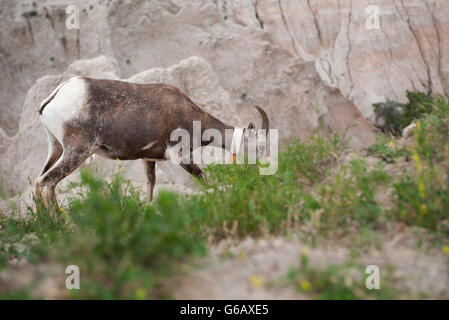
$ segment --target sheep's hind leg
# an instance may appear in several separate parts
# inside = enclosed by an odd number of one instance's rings
[[[155,161],[144,160],[145,170],[146,168],[147,182],[147,201],[151,202],[153,199],[153,192],[155,184],[156,174],[155,165]]]
[[[62,146],[48,129],[46,129],[48,138],[49,146],[49,150],[47,159],[45,164],[39,176],[39,177],[46,173],[56,162],[61,156],[63,152],[63,148]]]
[[[94,148],[88,148],[83,150],[82,148],[69,148],[65,147],[61,158],[43,175],[36,180],[36,196],[41,198],[44,206],[48,208],[52,206],[59,210],[55,192],[56,185],[63,179],[75,170],[94,152]]]

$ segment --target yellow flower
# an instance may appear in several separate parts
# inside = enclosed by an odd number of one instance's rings
[[[424,215],[427,214],[427,206],[425,204],[421,204],[421,207],[420,205],[419,210],[420,214]]]
[[[119,168],[119,172],[122,173],[123,172],[123,168],[122,168],[120,159],[118,158],[116,158],[116,160],[118,164]]]
[[[389,147],[393,149],[395,148],[395,145],[393,141],[390,141],[388,144]]]
[[[238,258],[241,260],[245,260],[246,258],[246,256],[244,252],[243,251],[239,251],[238,254]]]
[[[304,247],[301,252],[302,257],[303,256],[307,256],[309,254],[309,250],[308,247]]]
[[[447,244],[443,246],[443,251],[444,253],[449,255],[449,245]]]
[[[416,124],[417,130],[420,131],[421,131],[421,126],[420,121],[417,121]]]
[[[300,283],[301,288],[302,290],[307,292],[310,291],[311,287],[311,286],[310,282],[306,280],[302,280]]]
[[[263,284],[259,276],[255,275],[252,275],[250,278],[250,282],[253,286],[257,288],[261,288],[263,285]]]
[[[422,172],[423,166],[420,158],[416,150],[414,148],[412,151],[412,157],[415,162],[418,172]]]
[[[135,294],[135,298],[138,300],[144,300],[147,296],[147,290],[143,288],[140,288],[136,290]]]
[[[425,187],[424,183],[421,179],[419,180],[418,181],[418,187],[419,191],[419,195],[423,200],[425,197]]]

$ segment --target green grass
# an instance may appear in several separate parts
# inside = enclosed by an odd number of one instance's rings
[[[380,162],[375,168],[369,169],[364,160],[360,159],[355,159],[344,165],[340,171],[319,188],[321,197],[314,201],[317,209],[322,209],[321,219],[320,225],[322,229],[331,231],[337,227],[345,227],[350,221],[354,221],[363,226],[377,226],[380,222],[385,221],[385,211],[375,198],[379,188],[385,185],[389,179],[388,175],[384,172],[383,167]]]
[[[186,232],[186,218],[178,213],[178,195],[161,192],[155,204],[149,205],[140,200],[140,196],[135,190],[124,183],[120,175],[115,176],[110,184],[86,171],[82,171],[80,186],[86,188],[85,195],[77,199],[72,199],[67,207],[61,212],[47,211],[41,208],[38,213],[29,208],[27,217],[22,219],[7,218],[3,217],[0,250],[1,263],[4,268],[11,257],[25,259],[33,263],[50,260],[65,265],[74,264],[80,267],[82,291],[74,291],[74,297],[87,298],[143,298],[164,296],[166,293],[159,289],[160,281],[175,271],[176,264],[192,254],[200,254],[205,252],[204,243]]]
[[[240,237],[249,236],[259,236],[267,233],[280,234],[287,232],[286,225],[288,217],[300,220],[308,218],[307,214],[300,212],[299,207],[305,196],[311,200],[307,190],[314,184],[323,179],[337,162],[340,154],[345,148],[345,143],[337,135],[328,140],[313,135],[307,143],[303,143],[298,140],[293,140],[279,156],[280,160],[278,170],[275,175],[261,176],[257,166],[243,165],[211,166],[206,171],[209,175],[208,184],[204,186],[203,194],[190,197],[183,201],[180,213],[188,217],[191,232],[197,235],[207,237],[211,235],[216,239],[221,239],[230,235]]]

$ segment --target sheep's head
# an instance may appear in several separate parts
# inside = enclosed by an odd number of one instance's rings
[[[238,154],[244,154],[248,155],[248,161],[254,161],[259,158],[265,155],[266,149],[266,145],[267,137],[269,129],[269,120],[267,115],[263,109],[259,106],[255,106],[261,115],[262,119],[262,125],[258,130],[256,127],[255,122],[250,122],[246,128],[235,128],[234,133],[233,140],[231,150],[231,161],[233,164],[236,160]]]

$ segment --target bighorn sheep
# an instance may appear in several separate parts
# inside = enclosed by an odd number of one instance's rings
[[[171,131],[182,127],[192,135],[192,121],[201,121],[201,134],[208,128],[218,129],[225,138],[225,130],[234,129],[196,106],[181,90],[167,84],[136,84],[128,82],[77,77],[63,82],[40,105],[39,113],[43,125],[47,133],[49,144],[48,158],[40,175],[35,182],[35,198],[41,199],[45,206],[53,205],[58,206],[56,199],[55,188],[58,183],[76,169],[94,153],[106,158],[126,160],[144,159],[148,184],[148,196],[151,201],[155,182],[155,161],[168,160],[168,150],[178,142],[170,140]],[[194,176],[201,177],[203,173],[196,163],[181,163],[182,167]],[[269,120],[264,110],[256,106],[263,119],[262,129],[268,130]],[[200,142],[203,147],[212,141]],[[222,142],[220,147],[224,148],[228,145]]]

